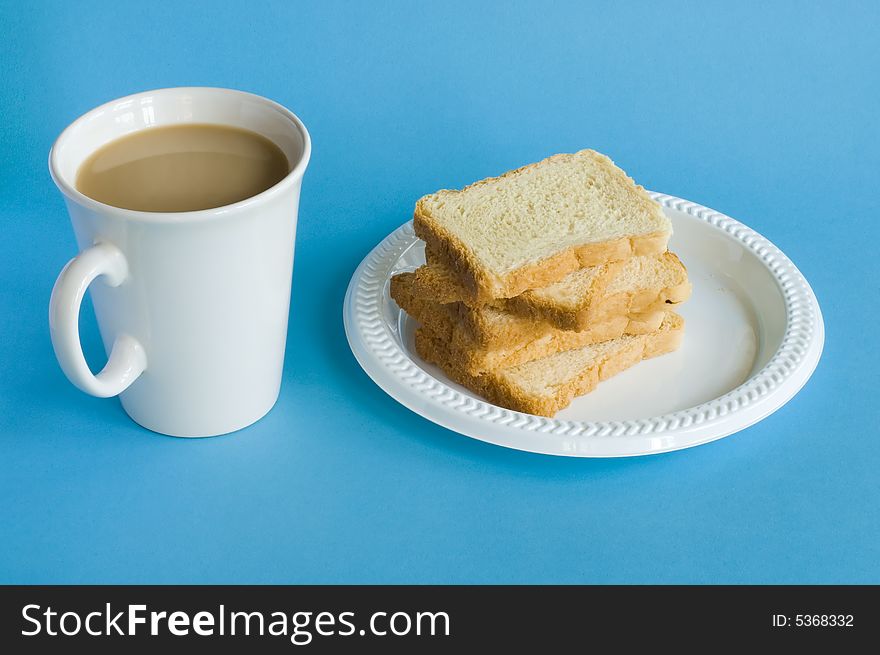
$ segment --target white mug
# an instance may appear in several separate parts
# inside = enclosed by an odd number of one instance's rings
[[[310,137],[302,122],[291,111],[265,98],[243,92],[214,88],[171,88],[136,94],[107,103],[85,114],[64,130],[50,150],[49,169],[67,204],[80,252],[64,267],[53,289],[49,314],[50,331],[57,359],[70,381],[84,392],[101,397],[119,396],[124,409],[133,420],[150,430],[169,435],[191,437],[219,435],[241,429],[263,417],[275,404],[280,388],[288,319],[295,236],[301,181],[310,157]],[[219,124],[249,129],[268,138],[283,150],[292,169],[284,179],[266,191],[235,204],[207,210],[172,213],[134,211],[106,205],[79,193],[74,184],[78,167],[101,146],[133,132],[184,123]],[[85,290],[89,288],[108,361],[99,374],[91,373],[79,342],[78,317]]]

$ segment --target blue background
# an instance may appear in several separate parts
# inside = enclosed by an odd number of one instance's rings
[[[880,455],[877,372],[880,367],[871,329],[879,321],[877,266],[880,74],[878,2],[815,2],[523,3],[277,3],[101,3],[0,3],[0,231],[0,583],[434,582],[880,582]],[[786,251],[812,283],[825,313],[827,337],[824,359],[804,391],[771,418],[731,438],[687,451],[630,460],[570,460],[507,451],[447,432],[399,406],[369,381],[348,351],[340,318],[344,290],[357,263],[384,236],[410,217],[415,199],[440,187],[455,187],[549,155],[585,147],[605,151],[645,186],[709,205],[752,225]],[[63,203],[47,174],[46,157],[53,139],[75,117],[106,100],[137,91],[176,85],[214,85],[244,89],[273,98],[299,113],[311,131],[315,151],[303,187],[285,376],[280,401],[268,417],[242,433],[205,441],[154,436],[128,420],[117,401],[89,398],[68,384],[54,360],[47,329],[47,302],[56,274],[76,250]],[[88,310],[82,320],[86,351],[93,366],[104,361],[97,330]]]

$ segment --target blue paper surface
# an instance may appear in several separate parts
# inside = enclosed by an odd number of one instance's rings
[[[379,3],[0,2],[0,583],[466,583],[832,583],[880,582],[880,425],[877,351],[880,136],[879,3],[868,2]],[[398,405],[367,379],[348,350],[341,321],[342,295],[357,264],[378,241],[409,218],[416,198],[442,187],[452,188],[560,152],[587,147],[607,153],[643,185],[718,209],[760,231],[789,255],[816,289],[828,332],[822,362],[804,390],[778,413],[734,437],[683,452],[628,460],[573,460],[526,454],[487,445],[439,428]],[[176,85],[225,86],[262,94],[292,108],[309,127],[315,148],[302,193],[284,383],[278,405],[265,419],[241,433],[203,441],[156,436],[131,422],[116,401],[90,398],[69,385],[55,362],[48,334],[47,305],[55,275],[77,250],[62,201],[47,173],[46,158],[53,139],[74,118],[102,102],[133,92]],[[85,307],[81,321],[85,349],[93,367],[105,360],[91,310]]]

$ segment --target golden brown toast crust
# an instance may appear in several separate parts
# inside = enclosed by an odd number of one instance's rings
[[[392,277],[390,293],[399,306],[447,346],[468,373],[477,374],[489,370],[514,366],[560,352],[619,337],[624,334],[644,334],[658,329],[665,315],[662,311],[645,314],[621,315],[596,324],[583,331],[567,331],[557,329],[545,323],[529,325],[515,318],[513,328],[522,326],[522,330],[495,331],[494,338],[488,345],[478,342],[468,324],[458,318],[459,303],[442,304],[414,293],[414,273],[402,273]],[[478,312],[482,310],[469,310],[465,311]]]
[[[415,345],[417,353],[426,361],[440,367],[451,379],[483,397],[493,404],[516,411],[549,417],[570,404],[573,398],[592,391],[600,381],[605,380],[645,359],[674,351],[680,346],[685,323],[678,315],[670,313],[659,330],[651,333],[631,338],[610,356],[581,371],[576,377],[554,387],[550,395],[534,396],[496,372],[489,371],[478,375],[471,374],[450,352],[442,340],[423,327],[416,331]]]
[[[415,234],[424,241],[438,260],[443,262],[456,275],[464,293],[464,300],[472,304],[484,303],[496,299],[511,298],[530,289],[540,288],[556,282],[578,269],[626,259],[633,256],[660,254],[666,250],[670,233],[655,233],[641,236],[625,237],[605,242],[581,245],[558,253],[539,262],[520,267],[500,280],[484,271],[465,247],[452,235],[445,233],[441,226],[418,214],[418,206],[414,218]]]
[[[689,298],[692,290],[685,267],[675,254],[667,251],[655,257],[663,260],[666,266],[678,273],[677,283],[666,286],[649,286],[637,290],[606,293],[607,287],[621,271],[626,262],[616,262],[601,265],[589,288],[577,302],[561,304],[535,290],[527,291],[515,297],[486,303],[472,304],[453,274],[445,267],[434,262],[416,269],[412,277],[413,294],[419,297],[430,298],[440,303],[458,303],[464,305],[456,308],[460,319],[469,325],[479,341],[490,340],[489,329],[481,319],[479,309],[488,305],[498,310],[515,314],[532,321],[547,323],[560,330],[582,331],[600,322],[606,322],[620,316],[668,310]],[[429,253],[429,259],[433,259],[433,253]]]

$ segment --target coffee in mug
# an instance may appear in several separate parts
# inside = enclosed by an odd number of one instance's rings
[[[146,129],[115,140],[98,149],[81,164],[76,177],[76,189],[95,200],[119,208],[149,212],[183,212],[205,210],[232,204],[253,197],[275,185],[290,172],[290,166],[282,150],[266,137],[249,130],[232,126],[211,124],[184,124]]]

